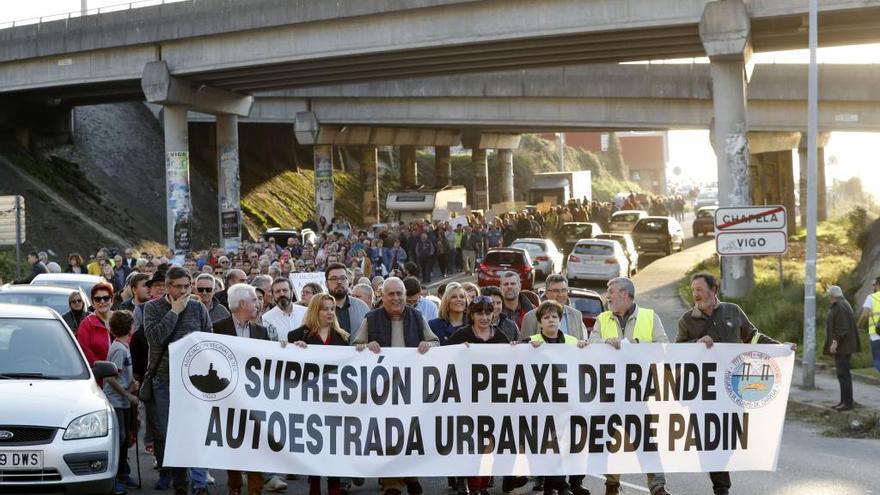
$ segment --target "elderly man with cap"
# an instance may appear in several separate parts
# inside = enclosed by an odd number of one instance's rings
[[[839,411],[851,410],[854,406],[852,376],[850,370],[850,361],[852,354],[861,351],[853,309],[843,295],[841,288],[837,286],[831,286],[827,293],[830,305],[826,320],[826,338],[824,348],[824,354],[834,356],[836,372],[840,387],[840,402],[833,408]]]
[[[594,344],[606,343],[620,351],[622,340],[634,343],[668,343],[669,341],[659,316],[654,310],[639,306],[634,302],[635,288],[631,279],[620,277],[608,281],[606,296],[610,310],[600,313],[590,336],[590,342]],[[647,482],[651,495],[668,495],[666,488],[666,479],[664,473],[647,473]],[[620,491],[620,474],[606,474],[606,495],[617,495]]]
[[[857,327],[861,328],[867,321],[868,325],[868,331],[873,360],[873,364],[876,370],[880,372],[880,327],[880,294],[880,277],[877,277],[873,284],[873,292],[867,296],[862,306],[862,311],[858,320]]]

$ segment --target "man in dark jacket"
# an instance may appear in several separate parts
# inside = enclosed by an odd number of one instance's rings
[[[227,291],[228,301],[232,315],[227,318],[216,321],[213,325],[213,333],[263,340],[269,340],[267,328],[251,322],[256,318],[258,313],[257,296],[255,289],[249,285],[241,283],[231,286]],[[259,472],[247,472],[248,495],[257,495],[262,492],[263,482],[263,474]],[[229,493],[241,493],[243,483],[241,471],[227,471]]]
[[[31,266],[31,271],[29,275],[22,279],[16,280],[12,283],[18,285],[20,284],[25,285],[30,284],[37,275],[44,273],[48,273],[47,267],[39,259],[37,252],[30,252],[27,256],[27,261]]]
[[[419,241],[416,245],[415,250],[416,257],[419,265],[423,283],[431,283],[431,273],[433,266],[433,262],[435,253],[435,249],[433,243],[428,237],[428,233],[422,233]]]
[[[515,323],[518,329],[520,329],[525,315],[536,307],[522,291],[520,277],[516,272],[510,271],[499,273],[500,287],[504,301],[502,312],[508,318]]]
[[[852,354],[860,351],[860,346],[854,313],[850,304],[843,296],[841,288],[837,286],[831,286],[827,292],[829,299],[830,305],[826,320],[826,336],[824,348],[824,355],[834,355],[837,376],[840,386],[840,402],[833,408],[839,411],[851,410],[854,406],[852,376],[850,370],[850,360]]]

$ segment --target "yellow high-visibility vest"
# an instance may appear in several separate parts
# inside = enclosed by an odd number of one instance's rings
[[[877,334],[877,324],[880,319],[880,292],[872,293],[872,305],[871,312],[869,316],[869,321],[868,328],[869,334]]]
[[[639,307],[637,311],[633,338],[642,343],[651,343],[653,340],[653,335],[654,311],[650,309]],[[619,328],[619,324],[611,311],[605,311],[598,316],[598,320],[600,324],[601,336],[603,340],[614,338],[623,338],[625,334],[623,330]]]
[[[578,339],[574,337],[567,334],[563,334],[564,336],[565,344],[576,345],[578,341]],[[531,336],[529,341],[540,341],[546,343],[546,339],[544,338],[543,334],[539,332],[539,333]]]

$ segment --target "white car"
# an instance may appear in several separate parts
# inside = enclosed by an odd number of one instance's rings
[[[643,210],[622,210],[613,213],[610,218],[609,225],[609,232],[624,233],[629,234],[635,225],[640,219],[648,216],[647,212]]]
[[[93,373],[75,339],[57,313],[47,308],[20,305],[0,304],[0,395],[3,405],[0,409],[0,493],[23,490],[40,493],[112,494],[114,489],[120,447],[115,412],[94,379],[117,375],[116,365],[108,362],[97,362]]]
[[[100,282],[105,282],[104,278],[100,276],[87,274],[61,273],[44,273],[38,275],[31,281],[30,285],[37,286],[51,286],[58,287],[77,288],[87,295],[91,294],[91,290],[93,286]],[[85,300],[87,303],[87,307],[91,305],[88,296]]]
[[[603,233],[595,236],[596,239],[605,239],[618,241],[622,247],[629,263],[628,265],[630,276],[635,275],[638,271],[639,255],[631,235],[630,234],[614,233]]]
[[[528,252],[536,272],[539,282],[541,278],[554,273],[560,273],[563,267],[564,257],[552,240],[536,238],[522,238],[514,241],[509,247],[525,249]]]
[[[568,257],[567,264],[567,277],[570,285],[574,286],[577,281],[605,281],[615,278],[628,276],[629,262],[620,243],[616,240],[598,239],[584,239],[577,242]]]
[[[0,288],[0,303],[48,307],[62,315],[66,313],[70,310],[68,301],[72,292],[80,292],[80,297],[87,303],[85,307],[88,308],[89,299],[83,291],[75,287],[71,288],[50,286],[16,285],[10,285]]]

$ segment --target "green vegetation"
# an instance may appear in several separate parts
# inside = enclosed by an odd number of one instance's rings
[[[786,420],[796,420],[812,424],[822,429],[822,435],[829,437],[880,439],[880,415],[857,408],[853,411],[843,414],[834,411],[826,410],[821,411],[817,409],[794,402],[789,402],[789,407],[786,416]]]
[[[803,353],[802,343],[804,322],[803,314],[805,234],[801,232],[791,238],[789,251],[783,256],[783,289],[780,291],[778,263],[778,257],[754,257],[755,288],[745,297],[724,299],[739,304],[758,328],[764,333],[778,340],[799,343],[799,354]],[[856,241],[862,237],[867,220],[861,224],[862,213],[854,210],[847,215],[819,224],[817,231],[818,256],[816,289],[817,293],[816,327],[817,355],[822,362],[834,363],[822,353],[825,336],[825,317],[828,311],[827,288],[832,285],[839,285],[851,302],[858,287],[858,279],[853,275],[862,253]],[[704,271],[720,276],[720,267],[717,257],[701,263],[689,271],[679,285],[679,293],[685,300],[692,302],[689,279],[693,273]],[[872,366],[869,346],[866,332],[860,331],[862,352],[853,356],[852,368],[868,368]],[[856,316],[860,310],[856,306]]]
[[[5,247],[0,249],[0,281],[0,285],[10,282],[15,279],[15,251],[14,247]],[[24,275],[26,270],[29,271],[29,266],[25,260],[26,251],[22,247],[21,256],[21,264],[22,276]]]

